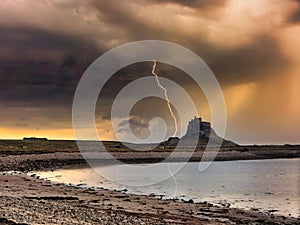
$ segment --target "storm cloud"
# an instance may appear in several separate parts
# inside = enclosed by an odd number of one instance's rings
[[[296,10],[293,12],[289,18],[289,21],[293,23],[299,23],[300,21],[300,1],[298,0],[294,0],[294,1],[296,4]]]
[[[43,119],[56,121],[51,126],[48,122],[44,127],[63,126],[71,125],[71,111],[73,96],[77,85],[83,73],[96,58],[109,49],[129,42],[148,39],[154,39],[174,42],[190,49],[200,56],[212,70],[224,90],[234,87],[247,87],[282,79],[293,66],[293,62],[280,38],[283,30],[298,23],[300,19],[300,0],[280,0],[242,1],[232,0],[193,0],[189,1],[177,0],[143,0],[121,1],[88,0],[42,1],[27,0],[0,1],[0,102],[7,119],[2,121],[3,126],[18,127],[42,126]],[[140,63],[123,69],[110,79],[101,93],[103,100],[98,109],[98,116],[103,120],[109,120],[111,105],[115,96],[125,85],[138,78],[151,75],[151,63]],[[157,70],[160,76],[171,79],[187,90],[192,88],[191,95],[195,93],[195,82],[181,71],[169,65],[158,64]],[[26,115],[26,109],[36,109],[30,116]],[[151,117],[149,113],[142,118],[148,121]],[[264,109],[264,104],[258,104],[258,108]],[[140,108],[145,108],[147,104],[141,104]],[[138,115],[139,110],[137,108],[134,116]],[[17,109],[19,113],[10,113]],[[159,109],[156,114],[163,113]]]

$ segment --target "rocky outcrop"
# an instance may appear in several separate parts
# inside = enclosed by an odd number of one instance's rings
[[[203,121],[202,118],[199,118],[195,116],[194,119],[190,120],[188,125],[186,134],[182,137],[181,138],[175,137],[171,137],[166,141],[161,143],[161,146],[176,146],[179,144],[182,146],[193,146],[197,145],[199,147],[205,147],[207,144],[210,138],[211,138],[213,144],[225,146],[238,146],[238,145],[230,141],[224,139],[218,136],[214,130],[212,129],[211,124],[210,122]]]

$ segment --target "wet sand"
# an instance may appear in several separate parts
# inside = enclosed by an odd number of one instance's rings
[[[30,177],[26,175],[18,173],[4,173],[0,175],[0,224],[33,224],[296,224],[300,222],[297,219],[251,211],[215,206],[208,203],[202,203],[184,202],[176,200],[163,200],[153,196],[140,196],[102,189],[98,190],[88,189],[60,184],[53,184],[46,180],[39,179],[35,176]]]

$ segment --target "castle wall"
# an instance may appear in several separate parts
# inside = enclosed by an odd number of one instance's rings
[[[202,136],[210,132],[211,130],[211,126],[210,122],[203,122],[201,118],[196,118],[196,117],[190,121],[188,127],[186,135],[184,136],[185,138],[198,136]]]

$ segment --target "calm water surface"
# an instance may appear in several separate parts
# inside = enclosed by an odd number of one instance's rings
[[[57,170],[53,172],[36,172],[37,175],[55,182],[99,188],[118,189],[118,190],[127,189],[129,193],[142,194],[151,194],[160,195],[166,198],[192,199],[196,202],[202,201],[206,201],[217,204],[229,205],[233,207],[248,209],[252,208],[261,211],[269,212],[297,217],[300,215],[300,159],[275,159],[273,160],[260,160],[217,162],[213,162],[208,169],[202,172],[198,172],[199,163],[188,163],[175,177],[154,185],[138,187],[127,185],[120,185],[110,181],[100,176],[92,168],[76,169],[67,169]],[[114,174],[114,166],[105,166],[98,169],[106,174],[111,172],[110,177],[115,176],[123,183],[131,184],[144,183],[149,183],[152,179],[155,180],[159,172],[151,170],[140,172],[139,169],[130,169],[119,167],[118,174]],[[164,164],[161,168],[165,168]]]

